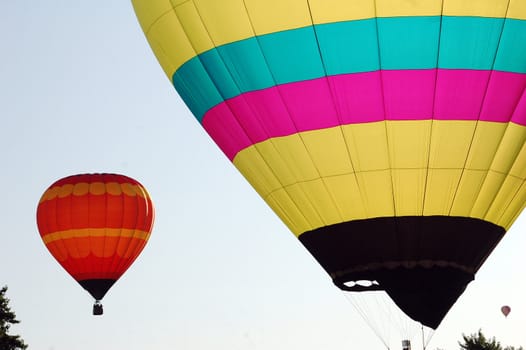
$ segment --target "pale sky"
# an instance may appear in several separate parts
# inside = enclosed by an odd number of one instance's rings
[[[184,349],[189,350],[382,349],[386,348],[316,262],[272,212],[203,131],[172,88],[153,55],[138,24],[130,1],[17,0],[4,2],[0,14],[0,118],[0,160],[4,199],[0,204],[3,231],[0,246],[0,285],[8,284],[11,306],[22,323],[12,328],[13,333],[20,334],[34,350]],[[156,220],[152,236],[141,256],[104,298],[105,315],[100,317],[91,316],[92,298],[53,260],[38,235],[35,218],[37,202],[46,188],[58,178],[84,172],[117,172],[136,178],[148,189],[156,207]],[[520,217],[437,330],[427,348],[456,350],[462,333],[475,333],[480,327],[487,336],[494,336],[505,345],[526,346],[526,253],[526,217]],[[499,309],[504,304],[511,305],[512,312],[506,320]],[[400,349],[400,339],[395,337],[393,349]]]

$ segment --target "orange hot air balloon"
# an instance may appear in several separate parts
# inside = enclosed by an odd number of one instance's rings
[[[94,297],[93,315],[101,315],[103,311],[100,301],[112,286],[130,266],[142,251],[151,233],[154,217],[154,209],[149,195],[144,187],[137,181],[124,175],[110,174],[83,174],[66,177],[55,182],[42,195],[37,210],[37,223],[42,240],[50,252],[65,270],[85,289]]]
[[[511,308],[509,306],[505,305],[501,307],[501,311],[505,317],[507,317],[511,311]]]

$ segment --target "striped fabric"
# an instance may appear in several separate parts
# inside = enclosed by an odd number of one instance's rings
[[[150,197],[142,185],[129,177],[112,174],[85,174],[66,177],[57,181],[46,190],[40,200],[37,211],[37,222],[41,237],[48,250],[72,277],[79,282],[90,280],[110,280],[114,282],[127,270],[143,249],[150,235],[153,223],[154,211]]]
[[[526,98],[523,94],[526,83],[526,6],[521,0],[372,1],[237,0],[153,1],[136,0],[134,4],[142,26],[159,60],[180,95],[213,139],[295,234],[351,219],[396,215],[460,215],[488,220],[507,229],[522,209],[526,193],[523,185],[525,174],[523,145],[526,121]]]
[[[166,75],[199,122],[238,169],[342,289],[357,291],[344,284],[362,279],[376,281],[408,316],[435,329],[524,207],[526,200],[526,0],[132,0],[139,22]]]

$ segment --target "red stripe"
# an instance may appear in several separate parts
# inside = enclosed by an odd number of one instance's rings
[[[51,253],[69,274],[77,280],[90,279],[118,279],[129,267],[142,251],[147,241],[140,239],[111,237],[106,244],[113,246],[114,253],[107,257],[97,256],[101,252],[99,247],[90,247],[89,242],[89,238],[80,238],[55,241],[46,245]],[[78,255],[79,253],[83,255],[82,257],[75,257],[71,255]],[[107,250],[111,248],[106,247]]]
[[[139,182],[129,177],[122,175],[117,174],[101,173],[95,173],[93,174],[86,174],[74,175],[63,178],[53,183],[50,187],[60,186],[68,184],[87,183],[92,183],[97,182],[108,183],[112,182],[121,184],[128,183],[142,186]]]
[[[153,224],[153,207],[150,199],[137,196],[132,197],[125,195],[116,196],[107,194],[103,195],[95,195],[89,194],[82,196],[67,196],[61,198],[57,197],[53,199],[41,202],[38,207],[37,214],[37,222],[41,236],[58,231],[64,231],[72,229],[97,228],[114,228],[135,229],[150,232]]]

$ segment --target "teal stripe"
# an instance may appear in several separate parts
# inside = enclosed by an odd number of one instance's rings
[[[188,61],[173,76],[174,86],[197,118],[201,120],[207,110],[225,100],[246,92],[258,90],[281,84],[318,78],[327,75],[344,74],[379,70],[424,69],[437,68],[491,70],[526,73],[526,20],[474,17],[453,17],[425,16],[420,17],[399,17],[371,19],[332,23],[273,33],[224,45],[206,52]]]
[[[325,75],[313,26],[303,28],[265,35],[259,37],[259,43],[268,65],[277,84],[283,84],[298,81],[313,79]]]
[[[437,57],[440,27],[440,17],[435,16],[433,17],[405,17],[383,18],[378,18],[378,33],[380,49],[381,68],[386,70],[409,69],[428,69],[437,67]]]
[[[173,85],[183,100],[196,118],[201,122],[203,116],[208,109],[217,104],[223,101],[222,97],[200,60],[199,56],[185,63],[180,69],[176,71],[172,78]],[[217,71],[212,74],[217,74]]]
[[[443,17],[442,34],[440,44],[440,52],[439,67],[452,69],[457,68],[461,68],[483,70],[492,69],[496,54],[496,50],[502,30],[504,19],[500,18],[466,17]]]
[[[510,72],[517,72],[522,73],[526,72],[526,20],[508,19],[505,22],[501,40],[500,39],[499,49],[495,63],[495,70]]]
[[[436,67],[438,44],[438,35],[440,28],[440,17],[399,17],[395,18],[385,18],[361,20],[320,25],[315,28],[327,73],[329,75],[374,71],[380,69],[380,61],[382,69],[397,69],[432,68]]]
[[[327,72],[328,75],[374,71],[380,68],[378,48],[376,21],[373,19],[368,19],[320,25],[316,27],[316,31]]]
[[[237,84],[236,88],[225,86],[230,83],[230,79],[225,80],[224,76],[219,76],[213,75],[213,79],[219,84],[224,96],[230,97],[233,96],[231,91],[237,95],[236,90],[247,91],[259,90],[260,88],[274,85],[274,81],[267,67],[266,61],[256,39],[252,38],[250,39],[241,41],[235,44],[222,46],[217,49],[222,60],[212,53],[216,50],[213,50],[203,54],[207,61],[213,61],[214,67],[226,67],[232,78]],[[216,70],[212,69],[213,73]]]

